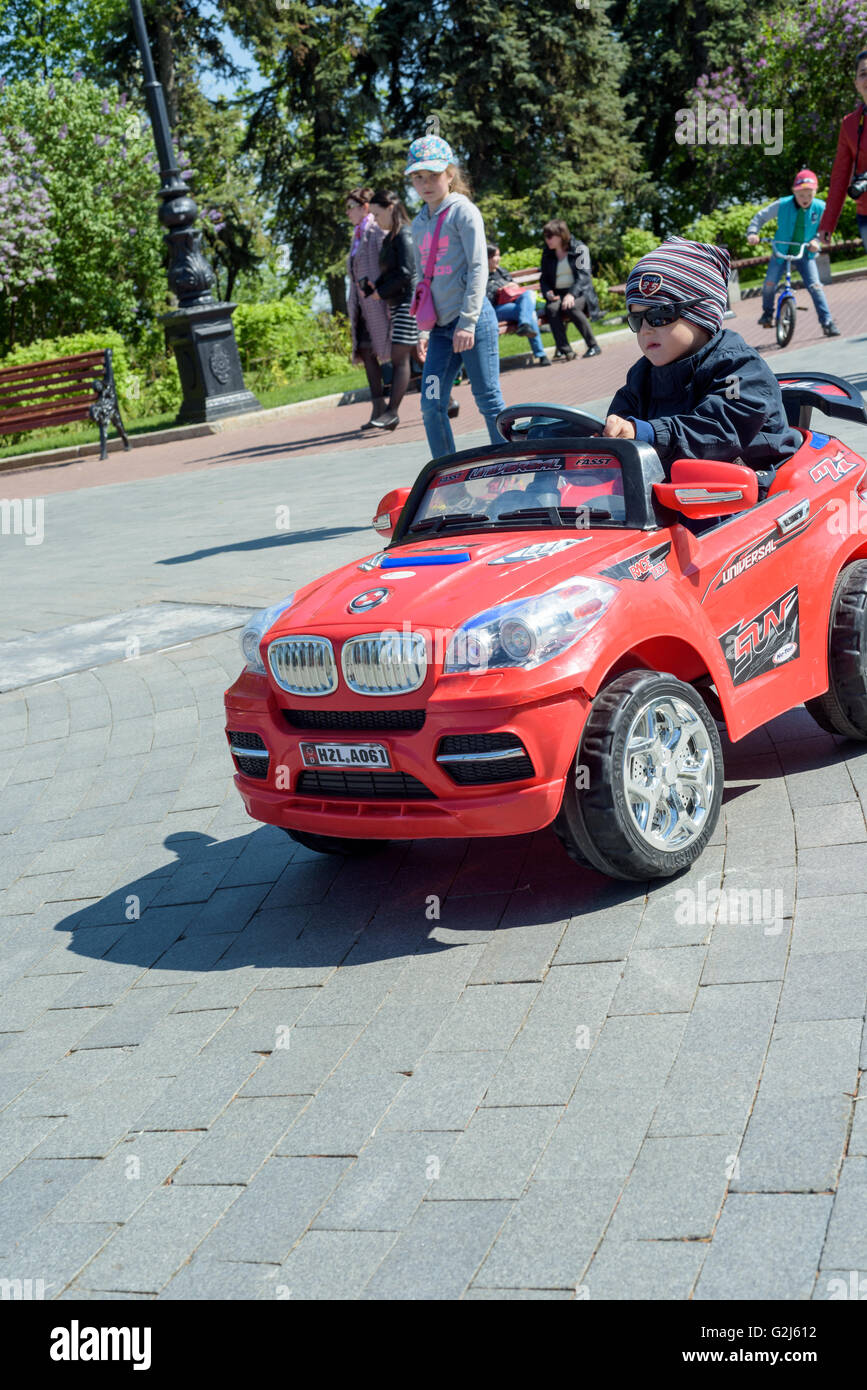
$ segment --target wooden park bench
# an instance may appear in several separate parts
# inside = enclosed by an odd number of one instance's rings
[[[0,436],[89,419],[99,426],[102,459],[107,458],[107,430],[110,423],[115,425],[128,451],[131,446],[121,419],[113,374],[111,349],[105,349],[0,370]]]
[[[541,302],[540,279],[541,269],[539,267],[510,272],[512,280],[523,288],[528,289],[535,292],[537,301]],[[546,307],[539,311],[537,302],[537,316],[541,331],[550,331],[550,323]],[[516,323],[499,322],[498,330],[501,335],[508,332],[513,333],[518,329]],[[623,316],[619,313],[605,315],[600,319],[593,321],[599,324],[606,324],[619,320]],[[625,291],[625,286],[616,288]]]

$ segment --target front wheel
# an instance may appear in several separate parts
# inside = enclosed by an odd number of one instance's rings
[[[390,842],[382,840],[368,840],[333,837],[287,829],[286,833],[294,841],[307,848],[322,854],[335,855],[346,857],[358,857],[374,853]]]
[[[776,325],[776,336],[779,347],[784,347],[788,344],[794,333],[796,318],[796,306],[793,298],[785,298],[779,307]]]
[[[616,878],[638,880],[669,877],[690,866],[703,851],[717,823],[721,806],[724,776],[721,744],[716,726],[702,698],[693,687],[669,675],[636,669],[619,677],[597,695],[586,722],[573,773],[567,781],[563,804],[553,827],[567,851],[578,862]]]

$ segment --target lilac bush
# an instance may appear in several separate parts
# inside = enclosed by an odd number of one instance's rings
[[[46,163],[35,156],[35,144],[25,130],[18,129],[5,133],[0,129],[0,242],[0,299],[10,323],[14,326],[20,293],[40,280],[55,280],[54,252],[58,239],[51,226],[51,203],[45,183]]]

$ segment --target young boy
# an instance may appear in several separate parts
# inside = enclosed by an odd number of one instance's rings
[[[653,444],[665,467],[678,458],[705,458],[746,464],[760,472],[789,458],[802,444],[800,433],[788,426],[779,385],[763,358],[736,333],[722,329],[730,261],[725,249],[673,236],[637,263],[627,279],[626,294],[629,326],[636,332],[643,357],[630,369],[625,386],[618,391],[611,402],[603,433],[606,437],[636,439]]]
[[[758,325],[767,328],[774,326],[774,294],[786,264],[775,248],[785,253],[796,251],[802,244],[807,243],[804,255],[793,262],[812,298],[825,336],[839,336],[839,330],[834,323],[819,278],[815,257],[821,248],[817,236],[820,222],[825,209],[825,202],[815,197],[818,181],[817,177],[810,169],[802,169],[794,178],[792,196],[777,200],[755,214],[747,228],[747,242],[753,246],[759,243],[758,231],[767,221],[777,218],[777,231],[762,293],[762,314]]]

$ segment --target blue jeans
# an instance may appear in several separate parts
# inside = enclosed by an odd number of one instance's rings
[[[447,412],[450,390],[459,366],[464,365],[475,402],[486,423],[491,442],[497,444],[505,442],[495,427],[496,416],[505,408],[499,384],[499,358],[497,318],[490,303],[485,297],[475,330],[474,348],[459,354],[454,353],[452,342],[458,319],[446,325],[437,325],[431,330],[421,385],[421,400],[423,421],[432,459],[455,452],[455,443]]]
[[[866,251],[867,251],[867,215],[860,214],[856,214],[857,226],[859,235],[860,235]]]
[[[532,292],[528,290],[520,298],[500,306],[494,306],[498,322],[517,323],[519,332],[530,329],[527,334],[534,356],[539,357],[545,355],[545,349],[541,336],[535,310],[535,298]]]
[[[797,269],[812,298],[821,324],[824,325],[830,322],[832,316],[819,279],[816,259],[806,255],[792,262],[793,269]],[[774,298],[777,285],[785,269],[785,260],[773,254],[768,268],[762,291],[762,308],[763,316],[774,317]]]

